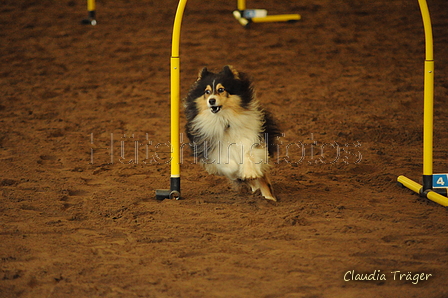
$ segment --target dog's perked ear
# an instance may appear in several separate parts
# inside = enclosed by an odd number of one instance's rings
[[[232,67],[234,66],[228,65],[227,65],[223,67],[223,71],[225,75],[232,78],[239,79],[239,74],[237,70]]]
[[[198,81],[204,78],[210,74],[212,74],[208,71],[207,67],[205,67],[199,72],[197,80]]]

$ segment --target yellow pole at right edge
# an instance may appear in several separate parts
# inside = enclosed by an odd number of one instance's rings
[[[423,144],[423,175],[429,176],[433,174],[433,114],[434,92],[434,74],[433,39],[431,23],[429,11],[426,0],[418,0],[422,16],[425,35],[425,43],[426,53],[424,69],[424,121]]]

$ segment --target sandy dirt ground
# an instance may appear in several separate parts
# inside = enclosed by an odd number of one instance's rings
[[[279,140],[278,153],[271,159],[273,183],[280,202],[270,203],[257,194],[235,192],[223,177],[208,176],[189,154],[187,141],[182,134],[182,200],[155,201],[155,190],[169,187],[169,120],[171,34],[177,0],[97,1],[97,26],[79,24],[87,15],[85,1],[56,1],[5,0],[0,3],[0,297],[7,297],[317,297],[448,297],[448,209],[395,184],[400,174],[420,182],[422,170],[424,32],[417,0],[359,0],[247,1],[250,8],[266,8],[270,14],[299,13],[303,18],[297,23],[252,24],[250,30],[240,26],[232,16],[237,1],[189,1],[183,19],[181,42],[181,94],[183,98],[203,66],[216,70],[227,64],[253,75],[259,101],[279,120],[284,136]],[[448,172],[448,3],[444,0],[430,0],[429,4],[433,24],[436,67],[435,93],[434,173]],[[371,280],[358,281],[363,276]]]

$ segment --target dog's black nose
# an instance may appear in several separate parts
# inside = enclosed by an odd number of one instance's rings
[[[213,106],[214,105],[216,104],[216,99],[212,98],[209,99],[209,104]]]

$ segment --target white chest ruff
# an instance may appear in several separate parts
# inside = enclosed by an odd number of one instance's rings
[[[196,131],[200,131],[201,138],[200,142],[205,147],[210,148],[203,151],[203,157],[200,161],[208,173],[218,175],[222,175],[232,180],[242,179],[240,180],[253,179],[262,177],[269,167],[268,160],[268,151],[264,139],[260,134],[262,125],[261,116],[260,112],[249,111],[246,113],[235,115],[225,111],[221,111],[219,116],[211,113],[206,113],[199,115],[194,120],[193,125]]]

